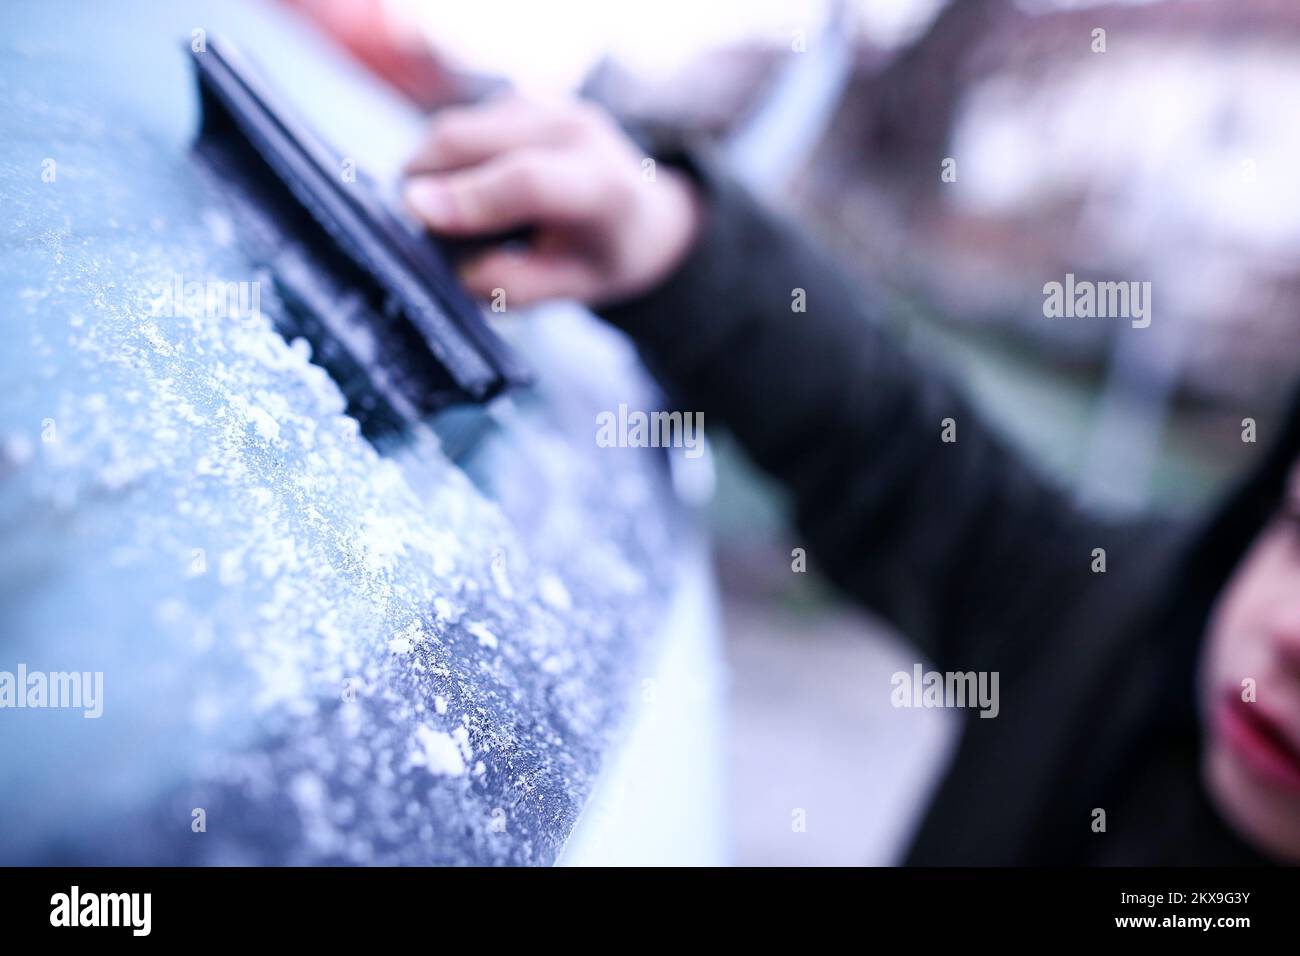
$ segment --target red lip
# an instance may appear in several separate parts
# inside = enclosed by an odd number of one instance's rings
[[[1262,711],[1257,703],[1243,702],[1235,691],[1226,695],[1216,712],[1216,726],[1227,746],[1256,774],[1276,786],[1300,794],[1300,750],[1284,734],[1278,724]]]

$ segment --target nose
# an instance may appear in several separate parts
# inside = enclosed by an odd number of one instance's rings
[[[1285,601],[1274,613],[1270,630],[1275,650],[1284,667],[1294,674],[1300,676],[1300,598]]]

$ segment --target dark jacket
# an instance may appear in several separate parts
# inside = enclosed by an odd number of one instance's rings
[[[913,843],[906,862],[917,864],[1227,864],[1264,862],[1219,820],[1200,781],[1194,667],[1211,602],[1282,493],[1288,463],[1300,450],[1296,415],[1261,470],[1206,525],[1193,529],[1105,521],[1083,511],[1004,442],[945,376],[895,345],[855,288],[810,243],[724,178],[696,170],[708,195],[707,221],[697,247],[666,283],[642,299],[604,310],[604,317],[631,334],[677,406],[729,427],[756,462],[789,489],[803,545],[842,591],[893,622],[940,671],[999,671],[1000,715],[987,720],[966,709],[961,744]],[[1092,572],[1093,548],[1106,549],[1106,573]],[[956,421],[956,443],[941,441],[943,419]],[[806,290],[806,313],[790,308],[795,288]],[[1106,810],[1106,832],[1093,832],[1093,808]]]

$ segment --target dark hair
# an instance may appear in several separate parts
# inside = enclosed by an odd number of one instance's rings
[[[1175,666],[1164,689],[1164,713],[1170,721],[1195,721],[1195,684],[1199,652],[1218,597],[1258,535],[1284,501],[1289,475],[1300,453],[1300,387],[1291,397],[1281,430],[1260,462],[1231,488],[1188,537],[1175,565],[1174,586],[1158,605],[1151,625],[1180,645],[1167,657]]]

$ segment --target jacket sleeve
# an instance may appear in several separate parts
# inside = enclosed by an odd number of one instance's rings
[[[990,661],[1019,634],[1031,633],[1036,618],[1088,584],[1092,546],[1105,546],[1066,497],[1002,441],[947,378],[893,342],[859,292],[811,244],[727,179],[696,163],[708,212],[696,247],[665,284],[641,298],[603,310],[605,318],[631,335],[677,408],[704,413],[705,424],[728,426],[759,466],[774,476],[792,496],[798,530],[810,556],[838,587],[890,621],[940,665]],[[943,441],[944,420],[953,419],[956,441]],[[806,312],[793,311],[797,289],[805,294]]]

